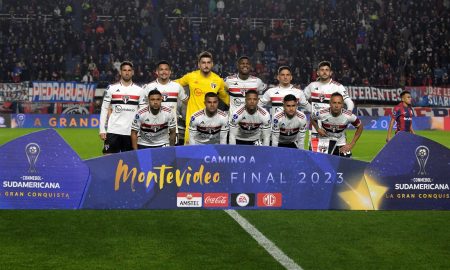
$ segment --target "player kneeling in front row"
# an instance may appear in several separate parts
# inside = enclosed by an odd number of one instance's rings
[[[307,124],[307,119],[304,113],[300,112],[297,108],[298,104],[296,96],[289,94],[283,98],[283,110],[275,114],[272,123],[272,146],[292,148],[304,149],[304,143],[305,135]]]
[[[311,115],[311,123],[318,132],[319,136],[319,152],[327,153],[347,157],[351,157],[351,150],[354,146],[361,135],[363,128],[363,124],[351,111],[343,109],[344,101],[343,96],[339,93],[336,92],[331,95],[329,108],[323,109]],[[345,130],[350,122],[356,129],[353,139],[350,143],[346,143]],[[322,123],[322,127],[320,128],[317,123],[319,119]]]
[[[148,107],[140,110],[133,121],[131,134],[132,146],[134,150],[140,149],[161,147],[168,146],[175,146],[176,131],[176,127],[174,115],[169,107],[161,106],[162,100],[162,94],[157,90],[151,90],[148,95]]]
[[[270,142],[270,114],[263,108],[258,106],[259,97],[258,96],[258,92],[254,90],[248,90],[245,95],[245,105],[239,107],[233,115],[230,121],[230,129],[229,144],[232,145],[238,144],[247,145],[262,145],[269,146]],[[260,141],[262,136],[262,142]]]
[[[192,115],[189,129],[190,133],[189,140],[189,144],[193,145],[204,144],[226,144],[229,127],[228,124],[228,115],[224,112],[218,109],[219,101],[218,95],[212,92],[205,93],[205,109],[198,111]]]

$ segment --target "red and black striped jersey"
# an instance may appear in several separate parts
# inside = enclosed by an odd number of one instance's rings
[[[263,95],[260,100],[261,104],[259,105],[267,106],[271,106],[270,112],[272,116],[279,112],[283,110],[283,100],[286,95],[290,94],[294,95],[297,99],[300,108],[301,106],[306,111],[310,111],[310,105],[305,97],[303,91],[299,89],[294,87],[293,85],[289,85],[289,87],[285,87],[279,86],[272,88],[268,89]]]
[[[312,119],[316,120],[320,120],[322,124],[322,128],[326,131],[328,137],[337,141],[336,145],[341,146],[346,144],[345,129],[347,128],[348,124],[352,124],[354,127],[358,127],[362,122],[350,111],[343,108],[341,112],[338,116],[333,116],[329,108],[325,108],[311,115]]]
[[[249,90],[255,90],[261,95],[262,95],[267,86],[262,81],[260,78],[253,76],[249,76],[249,78],[245,80],[239,78],[238,74],[228,76],[225,80],[226,85],[228,89],[228,92],[230,96],[230,107],[229,111],[231,116],[233,115],[237,108],[245,104],[245,93]]]
[[[131,125],[136,114],[139,108],[145,107],[145,95],[142,88],[133,83],[128,86],[124,86],[121,82],[108,86],[108,87],[105,93],[102,105],[100,117],[100,133],[110,133],[130,136],[131,132]],[[108,112],[111,108],[111,113],[108,119]]]
[[[169,144],[169,130],[175,128],[175,119],[172,112],[170,108],[162,106],[156,115],[152,113],[149,107],[142,109],[136,114],[132,124],[132,130],[138,131],[138,144],[146,146],[158,146],[166,144]]]
[[[237,110],[230,120],[230,144],[235,144],[235,139],[246,141],[255,141],[260,139],[262,133],[263,141],[263,145],[270,145],[270,114],[263,108],[258,106],[255,112],[251,114],[246,110],[244,105],[237,109]]]
[[[299,149],[304,149],[304,142],[305,134],[307,127],[307,119],[304,113],[297,110],[293,117],[288,117],[284,111],[281,111],[274,115],[272,122],[272,146],[278,146],[278,143],[284,143],[286,144],[294,142]]]
[[[229,127],[228,122],[228,114],[220,110],[217,110],[216,114],[210,117],[206,113],[204,109],[197,112],[192,115],[189,130],[190,128],[190,135],[189,140],[191,145],[202,144],[226,144]]]

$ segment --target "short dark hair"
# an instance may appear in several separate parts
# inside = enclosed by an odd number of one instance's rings
[[[165,64],[166,66],[167,64],[170,70],[171,68],[171,67],[170,63],[166,60],[160,60],[156,65],[156,69],[158,69],[160,65]]]
[[[162,96],[161,92],[159,90],[155,89],[151,90],[148,94],[148,98],[149,97],[152,95],[158,95]]]
[[[331,94],[330,99],[336,96],[338,96],[342,98],[343,100],[343,95],[338,92],[335,92]]]
[[[402,91],[400,95],[400,96],[402,99],[404,95],[409,94],[411,93],[409,91],[405,90],[406,91]]]
[[[328,66],[331,70],[332,69],[331,64],[331,62],[327,61],[321,61],[320,63],[319,61],[318,67],[320,70],[320,67],[324,66]]]
[[[254,94],[258,96],[259,96],[258,92],[255,90],[251,89],[251,90],[246,91],[245,96],[246,96],[250,94]]]
[[[240,56],[237,61],[238,64],[241,60],[245,60],[245,59],[250,61],[250,58],[248,56],[244,55],[242,56]]]
[[[281,72],[281,71],[286,70],[287,70],[291,73],[292,73],[291,68],[288,66],[280,66],[278,69],[277,75],[278,74],[282,73]]]
[[[213,92],[207,92],[205,95],[205,101],[208,97],[212,97],[219,98],[217,94]]]
[[[283,98],[283,102],[293,101],[297,101],[297,99],[293,94],[289,94],[287,95]]]
[[[130,61],[124,61],[120,64],[120,68],[121,70],[123,66],[127,65],[131,67],[133,70],[133,63]]]
[[[211,60],[212,61],[213,61],[213,57],[211,53],[207,51],[203,51],[205,52],[201,52],[198,56],[198,62],[200,62],[201,58],[210,58]]]

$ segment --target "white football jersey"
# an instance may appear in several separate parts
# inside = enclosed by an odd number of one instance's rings
[[[260,104],[264,106],[271,106],[270,112],[272,116],[279,112],[283,110],[283,100],[286,95],[290,94],[294,95],[297,99],[299,107],[302,107],[305,111],[310,112],[311,110],[311,106],[308,102],[302,90],[295,88],[292,84],[287,87],[283,87],[279,86],[268,89],[263,95],[260,100]]]
[[[278,143],[284,143],[286,144],[294,142],[299,149],[304,149],[304,142],[305,134],[307,127],[307,119],[304,113],[297,110],[296,114],[291,118],[287,117],[284,111],[279,112],[273,117],[272,122],[272,146],[278,146]]]
[[[231,117],[230,124],[230,133],[229,144],[236,144],[236,139],[247,141],[256,141],[260,139],[262,134],[263,145],[269,146],[270,142],[270,114],[263,108],[258,106],[255,113],[251,114],[246,110],[244,105],[237,109],[236,113]]]
[[[145,107],[145,94],[142,88],[133,83],[129,86],[125,86],[120,82],[115,84],[108,86],[103,100],[100,117],[100,133],[110,133],[130,136],[131,132],[131,125],[138,110]],[[108,120],[108,111],[110,107],[112,110]]]
[[[145,93],[147,104],[148,102],[148,95],[150,91],[154,90],[158,90],[162,95],[162,105],[170,108],[176,118],[177,112],[177,105],[179,100],[184,101],[188,99],[188,97],[185,92],[183,87],[179,83],[172,81],[167,82],[169,83],[163,84],[159,83],[158,78],[143,87]]]
[[[231,117],[237,109],[241,106],[245,104],[245,93],[249,90],[256,90],[260,96],[262,95],[267,86],[262,81],[260,78],[253,76],[249,76],[249,78],[245,80],[239,78],[238,74],[237,74],[226,77],[225,82],[227,86],[230,97],[230,106],[229,113]]]
[[[322,109],[329,108],[330,99],[332,94],[336,92],[340,93],[343,97],[344,101],[347,106],[347,109],[351,111],[353,110],[354,105],[349,96],[347,91],[343,85],[331,79],[328,83],[323,83],[320,81],[316,81],[312,82],[304,89],[304,93],[307,100],[310,100],[312,108],[311,114],[314,114]],[[312,128],[314,133],[316,131]],[[319,121],[319,127],[321,124]]]
[[[175,128],[175,119],[172,112],[170,108],[161,105],[160,111],[155,115],[151,112],[149,108],[147,107],[139,111],[135,116],[135,118],[132,124],[132,129],[138,132],[138,145],[151,146],[156,146],[167,145],[170,143],[169,138],[169,130]]]
[[[209,117],[206,113],[204,109],[197,112],[192,115],[189,129],[190,133],[189,140],[190,140],[189,144],[193,145],[200,144],[226,144],[229,127],[228,122],[228,115],[224,112],[220,110],[213,116]]]
[[[358,127],[362,122],[349,110],[343,109],[340,115],[336,117],[333,116],[329,108],[325,108],[311,115],[312,119],[316,120],[320,120],[322,124],[322,128],[326,131],[328,137],[333,140],[337,141],[336,146],[342,146],[346,144],[346,137],[344,132],[348,125],[348,124],[352,124],[354,127]]]

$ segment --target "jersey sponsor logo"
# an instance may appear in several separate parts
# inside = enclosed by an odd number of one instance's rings
[[[260,207],[281,207],[282,205],[282,194],[280,193],[258,193],[257,196],[257,206]]]
[[[253,193],[232,193],[231,196],[231,206],[236,207],[251,207],[255,206],[255,194]]]
[[[242,99],[239,98],[234,98],[233,100],[234,104],[236,107],[240,107],[244,102],[240,100]]]
[[[228,207],[229,203],[229,194],[227,193],[205,193],[204,196],[204,207]]]
[[[178,192],[177,195],[177,207],[190,207],[188,208],[197,207],[202,207],[202,193],[179,192]]]
[[[123,108],[123,107],[119,105],[115,105],[117,106],[114,106],[114,112],[116,113],[120,113],[124,111],[133,112],[135,112],[135,108]]]
[[[197,88],[195,88],[194,91],[194,95],[197,96],[201,96],[203,92],[201,89]]]

